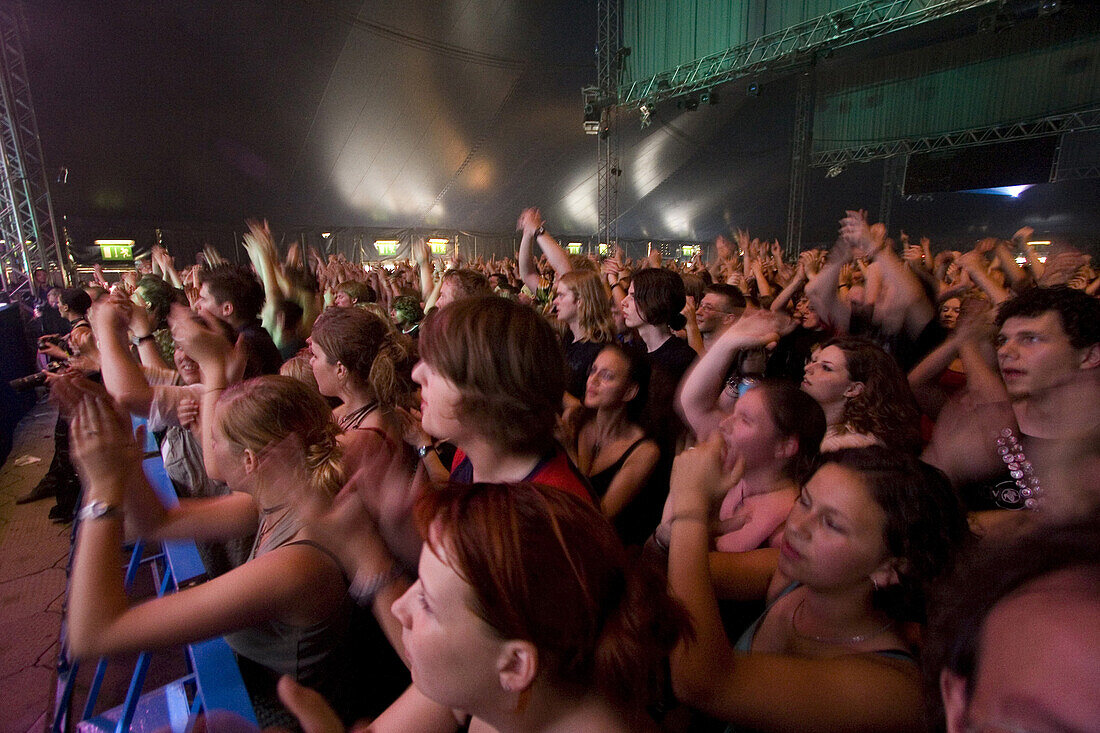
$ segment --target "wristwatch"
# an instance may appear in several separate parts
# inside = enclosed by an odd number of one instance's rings
[[[428,453],[436,450],[436,446],[430,442],[429,444],[419,447],[417,450],[418,455],[421,460],[425,458]]]
[[[118,506],[97,500],[91,502],[83,507],[78,513],[76,517],[78,521],[93,520],[111,518],[122,515]]]
[[[534,238],[538,239],[537,238],[546,233],[546,230],[545,226],[541,226],[535,230],[534,234]]]
[[[140,346],[141,343],[148,341],[154,340],[155,336],[151,333],[139,337],[137,336],[131,339],[131,343],[135,346]]]

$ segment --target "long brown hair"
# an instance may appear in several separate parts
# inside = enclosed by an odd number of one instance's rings
[[[328,308],[318,317],[313,327],[311,338],[320,348],[331,363],[339,362],[346,367],[352,379],[366,391],[370,399],[376,400],[382,408],[390,408],[402,402],[411,390],[412,347],[408,340],[377,315],[361,308]]]
[[[875,436],[888,447],[914,454],[920,450],[919,410],[905,375],[896,361],[879,346],[865,339],[849,337],[840,337],[829,340],[821,347],[836,346],[844,352],[850,381],[862,382],[864,387],[858,394],[845,400],[842,422],[857,431]]]
[[[610,291],[600,274],[589,270],[574,270],[561,276],[558,281],[558,287],[566,286],[572,290],[576,297],[579,321],[583,334],[583,340],[599,343],[613,342],[616,332],[610,306]]]

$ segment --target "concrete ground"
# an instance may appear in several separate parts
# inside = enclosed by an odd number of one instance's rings
[[[53,457],[53,433],[57,411],[42,401],[17,426],[12,452],[0,471],[0,733],[39,733],[45,727],[54,693],[59,634],[66,583],[65,571],[69,550],[70,525],[55,525],[46,517],[54,501],[48,499],[20,506],[15,504],[16,498],[33,488],[45,474]],[[24,455],[39,458],[38,462],[20,466],[14,464]]]

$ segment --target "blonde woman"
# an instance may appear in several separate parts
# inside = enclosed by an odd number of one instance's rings
[[[315,542],[299,516],[300,496],[335,494],[343,480],[338,430],[321,396],[290,377],[267,376],[225,387],[225,350],[208,348],[202,337],[182,339],[203,370],[203,453],[209,475],[226,483],[233,492],[217,498],[182,500],[177,508],[165,509],[155,498],[141,471],[142,452],[130,431],[129,420],[105,392],[87,382],[64,382],[59,390],[74,412],[71,446],[85,488],[70,586],[68,623],[70,651],[79,659],[161,648],[223,635],[236,652],[262,725],[288,722],[274,698],[274,682],[284,673],[338,701],[341,655],[349,615],[347,581],[334,555]],[[217,540],[255,533],[256,539],[248,559],[242,566],[194,587],[132,606],[126,595],[119,560],[125,525],[127,533],[151,540],[182,538]]]

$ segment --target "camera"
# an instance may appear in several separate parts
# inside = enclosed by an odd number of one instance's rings
[[[41,385],[45,384],[48,374],[63,371],[68,365],[67,361],[52,362],[45,370],[9,381],[9,386],[15,391],[19,392],[31,390]]]

